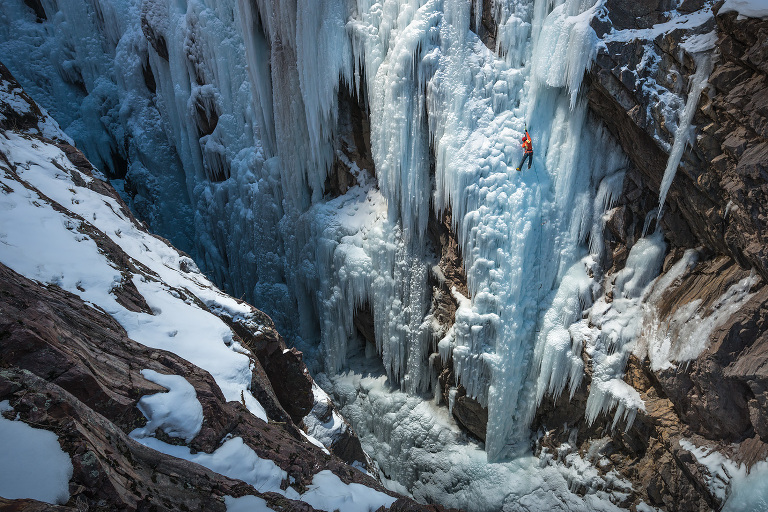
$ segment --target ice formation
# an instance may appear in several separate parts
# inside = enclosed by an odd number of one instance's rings
[[[470,2],[459,0],[241,0],[139,1],[44,2],[46,21],[40,24],[21,0],[9,0],[0,5],[0,47],[8,66],[113,182],[133,189],[132,207],[156,229],[193,254],[218,283],[267,312],[304,353],[314,372],[328,371],[329,390],[346,397],[346,410],[384,470],[419,498],[497,511],[513,493],[544,504],[550,491],[573,506],[566,476],[550,473],[545,486],[531,489],[516,472],[531,470],[538,462],[525,457],[531,439],[528,425],[544,395],[575,391],[583,375],[582,349],[591,355],[595,369],[587,410],[588,420],[615,409],[614,423],[630,422],[643,401],[621,378],[666,249],[661,233],[652,233],[636,243],[613,288],[614,301],[592,303],[601,277],[603,216],[621,191],[626,161],[614,141],[588,118],[580,81],[596,50],[597,38],[589,23],[602,4],[600,0],[494,1],[492,15],[498,28],[492,51],[470,29]],[[454,292],[460,304],[453,327],[436,340],[429,314],[427,276],[434,259],[426,242],[427,221],[450,208],[468,277],[469,297]],[[430,407],[428,391],[434,380],[429,362],[434,341],[444,362],[452,361],[456,375],[470,396],[489,408],[485,451],[461,441],[454,429],[441,423],[409,440],[402,436],[413,422],[441,419]],[[376,333],[377,375],[389,380],[391,399],[376,399],[363,375],[345,370],[364,363],[348,359],[357,346],[353,315],[366,304],[372,310]],[[344,93],[361,102],[369,114],[371,155],[375,169],[360,169],[340,148],[359,144],[348,138],[348,120],[339,99]],[[701,61],[676,137],[674,155],[684,148],[691,113],[707,77],[708,63]],[[350,170],[357,183],[337,198],[326,193],[326,178],[338,161]],[[534,138],[534,169],[515,172],[526,127]],[[233,393],[243,388],[242,376],[218,365],[208,370]],[[655,28],[659,33],[703,22],[712,13],[698,13]],[[448,459],[453,467],[436,467],[432,453],[459,445]],[[513,490],[480,499],[489,479]],[[151,306],[175,315],[180,311],[147,291]],[[130,335],[142,334],[133,315],[123,319]],[[452,479],[461,479],[463,491],[447,496]],[[395,451],[404,455],[412,466],[395,467]],[[200,319],[213,340],[223,333]],[[619,31],[610,35],[615,40],[642,36]],[[194,362],[207,359],[202,352],[183,355]],[[707,46],[704,40],[690,42],[691,51]],[[173,339],[147,342],[165,348]],[[517,455],[523,461],[492,465]],[[678,163],[671,157],[668,184]],[[669,100],[675,115],[682,106]]]
[[[658,213],[658,220],[662,217],[666,197],[679,165],[685,148],[689,141],[693,116],[697,108],[700,96],[706,86],[714,65],[712,57],[708,52],[714,44],[714,33],[705,35],[704,44],[693,41],[688,41],[688,48],[692,53],[697,68],[690,80],[690,89],[684,108],[680,117],[660,187]],[[697,50],[694,54],[693,50]]]
[[[351,365],[355,370],[328,377],[320,375],[318,379],[322,385],[328,379],[333,386],[344,415],[355,425],[364,449],[377,461],[384,485],[397,492],[408,492],[419,502],[436,502],[446,506],[484,512],[552,509],[557,510],[574,510],[617,511],[629,484],[613,475],[601,477],[588,461],[580,459],[572,449],[563,446],[561,456],[569,458],[568,466],[555,462],[551,456],[534,457],[529,454],[490,464],[481,445],[469,439],[455,424],[446,408],[437,406],[431,401],[401,391],[389,381],[380,362],[361,353],[352,357]],[[573,489],[586,489],[586,495],[577,495]]]

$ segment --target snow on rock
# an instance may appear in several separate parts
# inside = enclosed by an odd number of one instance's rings
[[[737,12],[741,17],[760,18],[764,19],[768,18],[768,0],[726,0],[719,12],[722,13],[733,12]]]
[[[754,512],[765,510],[768,505],[768,461],[759,461],[748,468],[745,464],[738,464],[717,451],[705,446],[698,446],[686,439],[681,439],[679,443],[681,447],[693,454],[699,464],[703,465],[707,470],[706,482],[711,492],[724,502],[721,510],[729,512],[741,511],[748,512]]]
[[[203,418],[203,409],[196,397],[195,388],[183,377],[175,375],[163,375],[152,370],[144,369],[141,373],[145,378],[168,389],[168,393],[160,393],[142,397],[139,401],[138,406],[143,415],[149,419],[148,423],[135,435],[139,437],[153,435],[156,429],[160,429],[168,435],[182,439],[188,443],[198,434],[202,426]]]
[[[47,138],[56,139],[72,144],[72,139],[62,132],[57,122],[49,115],[45,109],[41,109],[24,91],[13,78],[4,64],[0,62],[0,123],[10,126],[14,126],[18,129],[29,134],[37,134]]]
[[[753,273],[729,286],[710,306],[703,308],[701,299],[694,300],[676,309],[673,314],[660,320],[655,304],[676,280],[690,269],[697,263],[698,256],[695,250],[689,250],[682,259],[665,274],[654,287],[643,320],[645,327],[633,352],[641,358],[648,357],[653,371],[674,367],[678,363],[685,363],[696,359],[708,347],[712,333],[742,308],[755,294],[752,290],[760,278]]]
[[[249,495],[238,498],[227,496],[224,497],[224,501],[227,508],[227,512],[271,512],[273,509],[267,506],[267,502],[263,499],[258,497]]]
[[[351,512],[373,512],[383,506],[388,507],[398,499],[359,483],[344,483],[335,474],[328,470],[323,470],[315,474],[306,491],[299,493],[293,488],[282,489],[280,484],[288,478],[287,473],[279,468],[272,460],[260,458],[240,437],[229,438],[216,450],[210,454],[202,452],[192,453],[188,447],[171,445],[151,437],[146,437],[141,429],[132,431],[131,436],[141,443],[157,451],[199,464],[215,472],[231,478],[243,480],[261,493],[272,492],[281,494],[290,499],[303,501],[320,510],[343,510]],[[237,507],[244,506],[242,502],[236,502]],[[150,416],[150,423],[157,420]]]
[[[199,272],[184,272],[188,259],[163,241],[147,233],[125,214],[117,201],[88,187],[88,183],[94,179],[81,173],[56,146],[6,131],[0,149],[7,159],[0,180],[7,192],[2,195],[0,261],[21,274],[44,283],[54,284],[79,296],[89,303],[106,311],[126,329],[130,337],[146,345],[174,352],[211,373],[227,399],[239,401],[243,397],[249,410],[263,419],[267,419],[264,409],[251,394],[251,360],[246,350],[233,340],[232,331],[225,323],[195,302],[217,304],[223,308],[245,312],[250,309],[220,292]],[[99,237],[106,237],[122,248],[143,271],[119,268],[102,253],[95,240]],[[111,292],[114,288],[126,286],[129,281],[144,298],[150,311],[136,311],[119,303]]]
[[[333,406],[331,399],[316,383],[313,383],[313,392],[315,403],[311,412],[303,420],[307,430],[307,433],[327,447],[331,446],[349,427],[344,418],[340,416]]]
[[[13,420],[13,409],[7,399],[0,403],[0,480],[0,497],[11,499],[29,498],[53,504],[65,504],[69,499],[69,481],[72,476],[73,468],[70,456],[61,449],[57,435],[53,432],[32,427],[24,422]]]
[[[260,458],[240,437],[234,437],[226,440],[212,453],[198,452],[193,454],[189,447],[168,444],[153,437],[146,437],[141,428],[131,432],[131,436],[140,443],[159,452],[199,464],[215,472],[228,477],[241,480],[251,485],[259,492],[279,492],[289,498],[298,499],[298,493],[290,487],[287,491],[280,491],[281,483],[287,479],[287,473],[281,469],[272,460]],[[153,417],[149,417],[149,422],[155,421]]]

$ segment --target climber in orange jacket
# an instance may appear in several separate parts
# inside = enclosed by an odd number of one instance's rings
[[[524,155],[519,165],[516,170],[520,171],[524,164],[526,159],[528,159],[528,169],[530,169],[532,164],[533,155],[532,142],[529,134],[526,128],[525,135],[522,139],[522,147],[524,151]]]

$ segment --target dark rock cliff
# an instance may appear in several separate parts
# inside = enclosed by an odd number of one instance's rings
[[[768,438],[765,431],[768,337],[768,293],[763,283],[767,276],[766,213],[768,186],[768,73],[768,20],[738,19],[736,13],[716,14],[710,21],[691,30],[676,30],[653,38],[605,44],[586,78],[588,104],[593,115],[606,125],[629,157],[631,164],[618,205],[609,214],[606,233],[610,269],[606,283],[623,267],[629,250],[641,235],[645,217],[658,206],[659,190],[674,136],[674,116],[665,111],[660,96],[682,109],[697,62],[681,43],[690,37],[715,31],[714,68],[691,123],[695,134],[683,157],[668,194],[661,228],[669,247],[664,273],[689,249],[696,248],[700,259],[671,285],[655,305],[660,322],[669,321],[675,313],[697,301],[701,320],[715,314],[717,300],[728,288],[753,273],[757,275],[749,291],[754,295],[736,311],[727,315],[710,334],[706,349],[694,360],[670,369],[652,369],[649,360],[630,356],[624,380],[638,390],[646,406],[628,430],[611,428],[612,417],[603,416],[589,426],[583,414],[590,383],[587,377],[573,399],[545,399],[532,426],[544,433],[537,443],[538,449],[554,449],[578,429],[576,447],[583,456],[591,450],[610,461],[601,467],[601,471],[615,470],[633,483],[633,491],[624,504],[631,507],[641,501],[668,510],[709,510],[721,507],[721,498],[707,484],[712,476],[681,443],[681,439],[719,451],[734,462],[750,465],[768,456]],[[669,7],[655,1],[648,3],[607,2],[604,14],[592,24],[601,36],[610,24],[615,28],[646,28],[665,19]],[[656,68],[638,66],[652,51],[657,62]]]

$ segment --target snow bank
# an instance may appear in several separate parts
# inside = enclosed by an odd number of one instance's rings
[[[187,446],[171,445],[152,437],[146,437],[138,428],[129,435],[142,444],[159,452],[199,464],[215,472],[228,477],[242,480],[261,492],[277,492],[283,494],[292,499],[298,499],[299,495],[296,491],[289,487],[287,491],[281,491],[280,486],[282,481],[287,479],[287,473],[279,468],[273,461],[261,458],[238,437],[229,438],[218,448],[212,453],[198,452],[193,454]]]
[[[244,348],[233,341],[232,332],[222,320],[197,305],[193,297],[213,307],[225,309],[233,315],[246,315],[250,309],[219,291],[199,272],[185,272],[191,261],[163,241],[141,230],[122,213],[116,201],[75,183],[70,174],[77,175],[84,185],[93,178],[81,175],[57,147],[7,132],[0,142],[0,148],[22,180],[39,190],[47,199],[23,185],[4,169],[0,181],[12,192],[2,195],[0,213],[0,261],[26,277],[48,284],[54,284],[80,297],[86,302],[107,312],[121,324],[132,339],[145,345],[173,352],[211,373],[227,400],[240,401],[242,392],[250,412],[266,421],[267,417],[263,408],[251,394],[251,361]],[[117,269],[101,252],[90,230],[107,236],[148,272],[131,274],[127,269]],[[113,291],[129,278],[152,310],[152,314],[130,311],[117,302]],[[56,209],[57,205],[65,205],[66,210]]]
[[[737,12],[741,18],[742,17],[760,18],[764,19],[768,18],[768,0],[726,0],[718,13]]]
[[[74,471],[69,455],[61,449],[58,438],[54,432],[34,428],[21,421],[7,419],[6,415],[12,414],[13,410],[8,400],[0,402],[0,476],[0,497],[11,499],[29,498],[53,504],[65,504],[69,499],[69,481]]]
[[[151,420],[135,435],[140,437],[153,435],[158,428],[170,436],[180,438],[189,443],[199,432],[202,426],[203,418],[203,411],[193,386],[183,377],[175,375],[163,375],[151,370],[145,369],[140,372],[146,379],[167,388],[168,392],[145,396],[140,399],[137,405],[142,414]]]

